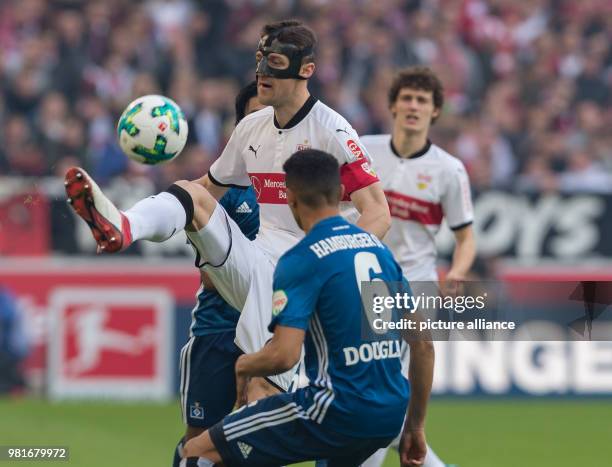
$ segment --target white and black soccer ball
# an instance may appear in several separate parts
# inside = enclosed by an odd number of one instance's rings
[[[164,163],[174,159],[181,152],[185,145],[188,133],[188,126],[180,107],[172,100],[166,97],[158,95],[147,95],[138,98],[129,104],[118,121],[117,130],[120,146],[125,154],[131,159],[144,164],[153,165]]]

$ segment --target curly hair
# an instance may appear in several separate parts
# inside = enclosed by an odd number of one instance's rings
[[[396,102],[396,100],[402,88],[410,88],[419,90],[432,92],[433,98],[433,104],[436,109],[442,109],[444,102],[444,89],[442,83],[438,77],[429,67],[421,66],[413,66],[401,70],[396,74],[392,82],[388,95],[389,106]],[[435,123],[436,117],[431,120]]]

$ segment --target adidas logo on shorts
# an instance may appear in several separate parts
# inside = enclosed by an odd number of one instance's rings
[[[236,213],[243,214],[252,213],[252,209],[249,206],[245,200],[236,210]]]
[[[246,459],[247,459],[249,455],[252,450],[252,446],[240,441],[238,441],[237,444],[245,460]]]

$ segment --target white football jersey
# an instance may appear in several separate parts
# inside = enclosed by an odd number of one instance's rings
[[[363,143],[374,159],[373,166],[383,186],[389,205],[392,218],[392,226],[383,240],[389,247],[400,264],[407,279],[414,281],[437,281],[436,262],[437,252],[434,239],[445,216],[450,229],[458,229],[473,223],[473,213],[469,180],[463,163],[439,147],[429,141],[423,150],[409,158],[401,158],[392,147],[390,135],[372,135],[361,138]]]
[[[210,180],[217,185],[242,187],[253,185],[260,208],[260,229],[256,241],[260,246],[276,259],[300,240],[305,235],[295,221],[287,204],[283,163],[296,151],[309,148],[322,150],[334,156],[340,165],[342,182],[345,187],[345,201],[352,192],[379,181],[370,166],[370,159],[354,130],[346,120],[336,112],[311,96],[305,104],[284,128],[279,128],[271,106],[247,116],[239,123],[220,157],[214,162],[209,171]]]

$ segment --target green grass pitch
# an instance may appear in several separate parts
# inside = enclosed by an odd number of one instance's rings
[[[576,466],[601,467],[612,464],[612,400],[519,400],[505,399],[492,401],[476,400],[434,400],[430,405],[428,421],[428,441],[446,462],[458,463],[461,467],[572,467]],[[124,466],[169,467],[174,446],[182,432],[178,403],[164,405],[81,402],[55,404],[39,400],[23,399],[19,400],[0,400],[0,445],[64,445],[70,448],[70,461],[60,464],[81,467]],[[36,467],[42,465],[57,465],[57,462],[0,462],[0,466]],[[398,466],[397,454],[391,452],[384,466]]]

